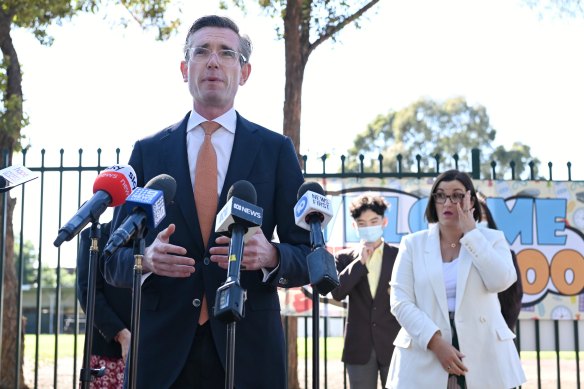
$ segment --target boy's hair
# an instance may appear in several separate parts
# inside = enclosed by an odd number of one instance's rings
[[[372,193],[364,193],[353,200],[350,205],[350,212],[353,219],[357,219],[365,210],[370,210],[379,215],[383,217],[389,205],[383,196],[375,195]]]

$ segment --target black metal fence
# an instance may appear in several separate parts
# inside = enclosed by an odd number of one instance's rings
[[[77,302],[74,271],[78,242],[72,242],[57,249],[51,244],[64,218],[73,214],[90,195],[88,191],[97,173],[111,165],[127,159],[118,149],[104,157],[101,149],[87,157],[81,148],[74,163],[75,155],[66,155],[63,149],[58,155],[48,156],[45,150],[32,159],[26,150],[20,155],[15,155],[14,164],[21,164],[39,174],[39,178],[11,192],[16,201],[13,223],[16,247],[15,254],[19,287],[16,307],[19,317],[24,318],[17,328],[28,335],[17,338],[16,360],[20,359],[21,345],[25,341],[24,356],[25,382],[19,382],[16,387],[54,388],[77,387],[83,352],[84,315]],[[549,359],[542,356],[541,334],[550,328],[542,329],[538,320],[521,320],[517,329],[517,348],[523,352],[521,341],[528,333],[535,338],[536,349],[532,358],[534,387],[541,388],[552,382],[558,387],[581,387],[580,321],[574,319],[566,331],[566,321],[553,321],[553,372],[550,368]],[[345,169],[345,157],[341,157],[340,166],[333,172],[327,172],[327,157],[323,156],[315,164],[304,157],[304,174],[307,179],[317,179],[337,177],[370,178],[434,177],[440,173],[441,156],[433,156],[435,163],[432,169],[423,170],[420,163],[421,157],[417,156],[417,170],[408,172],[402,170],[399,157],[397,171],[383,172],[382,156],[378,158],[379,170],[372,172],[365,169],[363,156],[359,156],[360,164],[356,172]],[[320,337],[322,341],[320,388],[347,388],[348,384],[345,370],[338,351],[344,325],[344,317],[326,317],[318,318],[322,323]],[[312,338],[310,331],[312,317],[302,317],[298,319],[299,337],[298,349],[301,356],[298,361],[300,387],[312,388],[309,345]],[[480,152],[473,149],[469,172],[476,179],[481,179]],[[529,179],[538,178],[534,164],[529,164]],[[5,277],[4,256],[1,257],[0,276]],[[496,163],[491,163],[491,178],[496,179]],[[568,181],[572,181],[571,164],[567,163]],[[548,163],[548,180],[552,181],[552,164]],[[4,308],[1,301],[4,294],[0,294],[0,324]],[[34,282],[26,283],[26,275],[32,273]],[[511,179],[518,177],[511,163]],[[459,162],[456,154],[452,160],[456,168]],[[331,304],[327,298],[321,298],[322,304]],[[49,156],[58,162],[48,163]],[[8,195],[3,195],[3,200],[6,205]],[[43,348],[51,346],[50,354]]]

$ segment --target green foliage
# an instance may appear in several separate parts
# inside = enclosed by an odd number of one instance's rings
[[[537,11],[542,18],[546,14],[561,17],[584,17],[584,4],[582,0],[522,0],[529,7]]]
[[[378,171],[378,155],[383,156],[383,171],[398,172],[398,155],[402,156],[401,167],[404,172],[417,171],[416,155],[421,155],[421,168],[425,171],[436,171],[436,158],[438,157],[440,171],[455,167],[454,154],[459,157],[459,169],[470,171],[471,165],[471,149],[478,148],[481,152],[482,176],[491,177],[488,161],[495,156],[499,162],[496,172],[498,177],[510,173],[509,162],[515,161],[517,174],[522,174],[530,158],[530,148],[517,142],[509,152],[502,147],[493,150],[492,144],[497,134],[490,124],[486,108],[480,105],[470,106],[462,96],[439,102],[428,99],[421,99],[399,111],[390,110],[386,115],[379,115],[370,123],[364,131],[356,136],[353,147],[349,151],[347,166],[349,171],[357,171],[359,164],[358,156],[362,154],[367,158],[366,171]]]
[[[13,26],[29,30],[42,44],[51,45],[54,39],[45,32],[49,26],[53,24],[61,25],[65,21],[69,20],[79,12],[97,13],[101,9],[111,5],[120,5],[126,9],[132,19],[145,29],[158,29],[158,39],[166,39],[177,30],[180,21],[177,19],[169,21],[164,16],[173,0],[124,0],[120,1],[106,0],[4,0],[2,7],[3,12],[11,17]],[[127,25],[127,20],[121,23]]]
[[[144,29],[154,29],[158,30],[157,39],[162,40],[167,39],[172,33],[176,32],[180,24],[178,19],[166,20],[165,15],[172,0],[124,0],[120,1],[108,0],[3,0],[0,4],[0,30],[6,35],[0,37],[3,41],[0,65],[0,148],[8,147],[14,150],[20,150],[22,141],[21,130],[28,125],[28,118],[23,109],[24,98],[22,94],[20,65],[10,33],[13,29],[18,28],[28,30],[42,45],[49,45],[53,44],[53,38],[47,34],[48,27],[55,24],[59,25],[81,12],[95,13],[108,6],[122,6],[127,11],[128,17],[119,21],[124,27],[132,21],[136,22]]]
[[[309,33],[310,42],[318,44],[327,39],[337,40],[338,34],[342,28],[350,24],[354,25],[356,28],[360,28],[359,18],[366,9],[380,0],[306,0],[302,2],[302,25],[297,28]],[[288,1],[284,0],[257,0],[257,4],[268,17],[285,19],[288,7]],[[246,3],[250,1],[240,0],[231,0],[231,3],[245,12],[247,11]],[[282,31],[282,26],[277,26],[276,30],[278,38],[284,39],[284,35]],[[227,0],[220,0],[220,7],[226,10],[229,6]]]
[[[20,247],[18,243],[15,244],[14,250],[16,258],[15,264],[16,268],[16,274],[19,274],[20,264],[20,260],[22,257],[23,267],[23,285],[29,285],[34,288],[38,287],[38,254],[32,242],[28,240],[24,243],[22,253],[20,251]],[[54,268],[43,266],[41,269],[41,284],[42,288],[55,288],[57,285],[57,270]],[[73,287],[76,285],[75,270],[60,268],[60,279],[61,287]]]

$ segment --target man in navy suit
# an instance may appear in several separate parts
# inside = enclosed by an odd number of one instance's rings
[[[277,287],[291,287],[309,284],[306,256],[309,251],[309,234],[295,225],[293,211],[297,192],[304,179],[290,139],[244,119],[233,107],[238,88],[246,83],[251,71],[249,62],[251,43],[247,37],[240,35],[237,25],[226,17],[206,16],[195,21],[186,38],[184,59],[181,63],[182,75],[193,98],[193,110],[178,123],[135,143],[130,160],[140,186],[161,173],[170,174],[177,181],[177,191],[173,202],[167,207],[165,221],[147,235],[143,264],[142,303],[138,351],[137,388],[225,388],[227,325],[213,317],[216,290],[225,282],[229,239],[212,234],[205,242],[198,220],[204,209],[197,209],[194,197],[197,156],[207,135],[202,124],[211,120],[221,127],[210,136],[217,158],[217,212],[225,205],[230,187],[239,180],[247,180],[256,188],[257,205],[263,209],[262,228],[245,243],[240,281],[247,294],[244,310],[246,316],[236,324],[234,382],[237,389],[286,388],[285,338],[281,322]],[[128,287],[132,285],[134,257],[130,247],[119,250],[106,261],[105,271],[108,282]],[[119,225],[128,212],[122,206],[114,214],[115,226]],[[273,241],[275,229],[279,240]]]

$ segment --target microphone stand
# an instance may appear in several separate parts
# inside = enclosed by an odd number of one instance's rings
[[[319,319],[320,321],[319,312],[319,298],[318,293],[314,285],[312,285],[312,336],[313,340],[312,351],[312,366],[313,370],[312,375],[313,389],[319,389]]]
[[[234,374],[235,340],[236,322],[240,320],[244,316],[243,312],[245,297],[245,290],[241,287],[239,277],[244,244],[243,239],[245,232],[245,228],[238,223],[233,226],[231,241],[228,256],[229,260],[228,271],[228,276],[225,283],[217,289],[214,316],[219,319],[227,323],[226,369],[226,374],[225,389],[234,389]],[[235,246],[237,252],[233,252]],[[231,258],[236,258],[232,262]]]
[[[312,351],[313,385],[313,389],[319,389],[319,377],[319,329],[320,321],[319,298],[319,292],[316,284],[312,284],[312,336],[313,340]],[[310,263],[326,263],[327,259],[331,254],[326,250],[321,226],[322,218],[318,215],[314,214],[309,216],[310,234],[310,239],[312,248],[312,252],[306,258],[310,268]]]
[[[141,295],[142,261],[145,250],[144,228],[142,225],[136,232],[133,249],[134,249],[134,257],[135,261],[134,266],[134,270],[131,321],[131,342],[129,356],[129,365],[128,388],[132,389],[136,389],[136,376],[137,368],[139,331],[140,317]]]
[[[98,255],[99,251],[98,242],[101,236],[101,228],[98,221],[91,223],[90,232],[91,245],[89,251],[88,284],[86,307],[86,314],[85,337],[83,363],[80,375],[81,388],[86,389],[90,387],[90,382],[96,377],[102,377],[105,373],[105,367],[97,368],[90,368],[90,361],[92,345],[94,325],[95,304],[96,284],[96,278]]]

